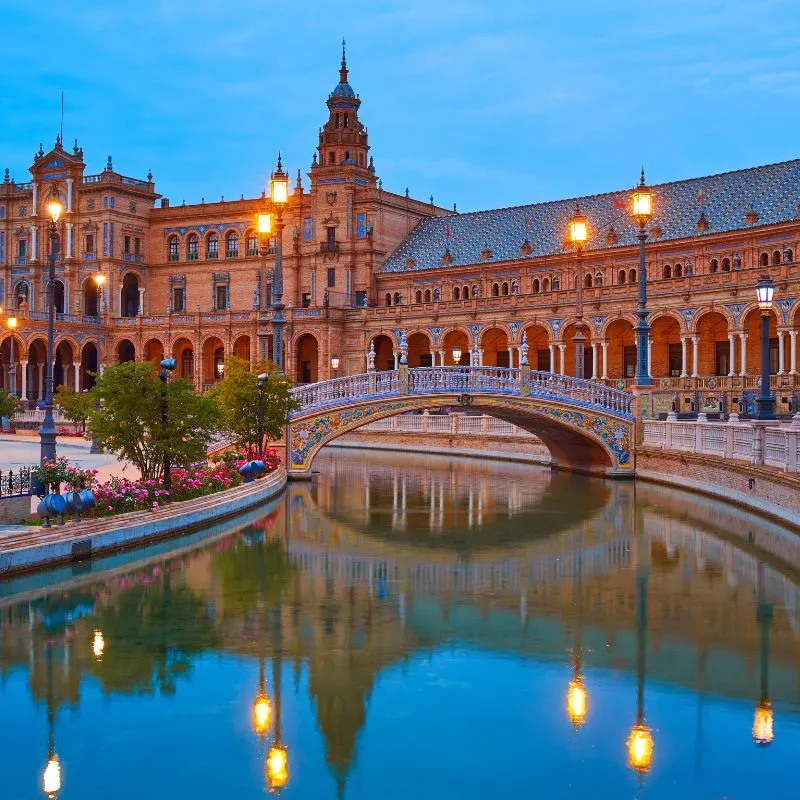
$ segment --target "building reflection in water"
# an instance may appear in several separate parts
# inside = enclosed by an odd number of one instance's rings
[[[303,743],[285,735],[284,675],[304,671],[327,763],[341,796],[357,755],[370,695],[380,690],[381,673],[453,640],[535,661],[562,661],[569,672],[566,701],[568,722],[585,736],[596,723],[588,695],[594,671],[622,671],[636,678],[636,715],[627,739],[627,764],[641,776],[666,758],[654,759],[654,736],[647,724],[645,687],[655,681],[740,702],[758,702],[751,732],[758,745],[773,739],[773,696],[798,704],[795,666],[800,660],[798,588],[787,569],[769,556],[771,529],[758,530],[758,551],[723,537],[724,531],[742,529],[733,512],[646,487],[586,481],[535,471],[471,462],[458,471],[390,468],[389,457],[324,459],[319,483],[291,485],[284,501],[258,522],[192,549],[177,546],[172,557],[149,556],[124,569],[97,562],[88,576],[77,575],[46,592],[34,590],[0,599],[0,672],[26,668],[30,695],[47,706],[48,758],[41,783],[46,795],[56,797],[63,781],[55,743],[58,707],[80,705],[82,676],[92,676],[104,694],[175,696],[201,654],[221,651],[252,659],[255,693],[249,689],[243,713],[251,715],[267,790],[278,792],[299,778],[291,770]],[[693,656],[692,668],[653,641],[672,642]],[[91,765],[70,763],[70,783]],[[708,662],[714,662],[713,676],[704,676]],[[472,518],[473,534],[463,533]]]

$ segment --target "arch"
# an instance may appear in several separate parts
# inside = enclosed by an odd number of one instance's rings
[[[121,292],[121,305],[120,312],[122,317],[137,317],[140,313],[140,305],[139,277],[133,272],[127,272],[123,278]]]
[[[251,355],[250,335],[240,335],[234,340],[233,347],[233,354],[235,357],[250,363]]]
[[[201,346],[201,371],[202,389],[204,391],[224,377],[225,349],[222,339],[215,335],[209,335],[203,339]]]
[[[528,345],[528,362],[532,369],[543,371],[551,371],[550,354],[550,350],[549,346],[551,339],[551,332],[542,324],[535,323],[525,326],[519,334],[520,343],[524,334]]]
[[[136,360],[136,351],[134,343],[128,339],[121,339],[116,346],[116,354],[118,363],[122,363]]]
[[[504,296],[508,296],[509,294],[509,285],[507,281],[504,281],[501,285],[501,295]]]
[[[470,294],[470,290],[469,288],[466,284],[462,289],[462,300],[469,300],[471,295]]]
[[[570,321],[569,323],[562,326],[559,332],[562,340],[566,347],[564,353],[564,375],[576,376],[575,350],[574,337],[577,331],[577,321]],[[583,369],[583,377],[589,379],[592,375],[592,352],[591,343],[593,335],[592,326],[583,322],[583,332],[585,337],[584,346]]]
[[[218,259],[219,255],[219,234],[215,231],[210,231],[205,238],[205,258],[208,260]]]
[[[395,343],[392,337],[387,334],[380,333],[371,337],[367,344],[367,350],[372,346],[375,351],[375,371],[386,371],[394,369],[394,363]]]
[[[81,366],[80,386],[81,390],[89,390],[96,384],[96,377],[99,371],[99,354],[97,344],[93,341],[88,341],[82,346],[80,358]]]
[[[595,285],[600,288],[603,284],[603,275],[602,271],[598,270],[595,277]]]
[[[539,293],[541,288],[540,281],[538,278],[535,278],[532,283],[532,292],[537,294]]]
[[[146,341],[143,348],[144,356],[144,360],[151,362],[157,365],[164,359],[164,345],[158,338],[153,338]]]
[[[772,265],[776,266],[781,264],[781,254],[780,250],[775,250],[772,254]]]
[[[672,275],[672,270],[671,265],[665,264],[663,268],[662,274],[662,278],[666,280],[671,279]]]
[[[634,330],[634,325],[626,318],[616,318],[607,324],[605,328],[605,337],[608,342],[608,377],[613,378],[631,378],[635,377],[636,361],[636,352]]]
[[[295,346],[296,360],[296,374],[295,378],[297,383],[311,383],[319,380],[319,346],[316,337],[310,333],[303,333],[297,338]]]
[[[177,234],[173,234],[168,237],[167,244],[167,260],[170,262],[178,261],[180,256],[180,240]]]
[[[426,289],[424,292],[424,302],[426,303],[430,303],[432,298],[431,291],[430,289]]]
[[[391,306],[392,304],[392,294],[388,291],[385,295],[385,305],[387,306]]]
[[[681,340],[682,318],[669,312],[658,312],[650,322],[652,343],[651,350],[650,373],[652,377],[679,377],[681,373],[682,360]]]
[[[198,260],[199,256],[199,236],[195,231],[188,234],[186,241],[186,255],[188,261]]]
[[[61,314],[65,313],[66,303],[66,291],[64,282],[59,279],[55,279],[53,286],[53,301],[56,313]],[[46,306],[47,300],[46,293],[44,293],[45,311],[47,310]]]
[[[415,295],[415,303],[420,305],[423,301],[423,295],[422,290],[416,290]]]
[[[731,267],[731,263],[729,258],[725,257],[722,261],[721,268],[722,272],[730,272]]]
[[[628,273],[628,282],[632,284],[636,283],[637,281],[637,273],[636,269],[630,269]]]
[[[729,357],[729,342],[728,337],[729,329],[728,322],[724,315],[717,311],[708,311],[697,320],[696,329],[699,336],[698,349],[698,364],[693,366],[696,373],[703,376],[727,376],[731,367]]]
[[[14,393],[17,397],[21,396],[21,374],[22,367],[21,362],[24,358],[24,342],[18,334],[5,334],[0,341],[0,386],[7,391]],[[11,351],[11,344],[13,340],[14,346],[14,357],[12,366]]]
[[[27,392],[29,400],[36,402],[43,400],[45,396],[46,355],[47,349],[46,341],[42,338],[36,337],[28,342],[27,350],[28,370]]]
[[[513,366],[510,361],[509,336],[506,329],[498,326],[493,326],[482,331],[480,339],[480,346],[483,352],[482,359],[482,365],[487,366],[508,367]]]
[[[491,292],[493,297],[498,297],[500,294],[500,288],[499,283],[495,282],[492,285]]]
[[[746,355],[747,359],[747,374],[752,375],[761,375],[761,349],[762,345],[761,322],[761,314],[756,304],[754,304],[744,310],[741,317],[743,330],[747,335]],[[776,374],[778,370],[777,320],[774,313],[770,313],[768,318],[769,326],[769,352],[770,374]]]
[[[225,235],[225,254],[226,258],[236,258],[239,254],[239,234],[237,230],[229,230]]]
[[[460,287],[457,286],[453,288],[453,300],[457,301],[460,300]]]
[[[428,332],[420,330],[411,333],[408,337],[408,350],[407,359],[409,367],[432,366],[433,364],[432,341]]]
[[[88,277],[83,284],[83,315],[91,317],[99,317],[101,312],[100,305],[100,290],[94,277]]]
[[[711,259],[710,264],[710,272],[713,274],[718,272],[719,270],[719,264],[718,259],[714,258],[716,259]]]
[[[549,292],[550,290],[550,281],[549,277],[545,277],[542,281],[542,292]]]
[[[786,248],[785,251],[785,262],[788,263],[794,263],[793,250],[790,248]]]
[[[683,268],[682,263],[676,262],[674,266],[674,278],[681,278],[683,274]]]
[[[618,273],[618,277],[617,284],[626,284],[627,280],[627,274],[625,270],[621,269]]]
[[[194,351],[194,346],[192,342],[185,337],[180,337],[173,342],[171,350],[172,356],[177,362],[176,372],[178,376],[192,383],[195,382]]]
[[[75,349],[72,342],[67,339],[63,339],[56,345],[53,369],[54,388],[62,385],[66,385],[73,389],[77,388],[74,367],[76,363],[75,354]]]
[[[20,310],[23,303],[29,303],[29,286],[26,280],[21,280],[14,286],[13,301],[13,305],[16,310]]]
[[[584,277],[584,288],[593,288],[593,277],[591,273],[587,273]]]
[[[442,342],[441,346],[444,352],[444,364],[447,366],[468,366],[470,362],[470,345],[471,337],[464,329],[456,328],[447,331],[442,338]],[[453,354],[455,349],[460,349],[460,358],[456,361]]]

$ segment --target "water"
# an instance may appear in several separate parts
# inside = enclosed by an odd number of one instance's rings
[[[292,485],[286,497],[247,518],[200,534],[94,562],[90,569],[69,567],[0,583],[0,771],[3,800],[42,798],[42,772],[52,752],[60,768],[61,800],[261,797],[269,788],[265,763],[272,749],[273,778],[281,782],[279,749],[287,758],[284,798],[496,798],[539,797],[745,798],[791,796],[800,737],[798,670],[800,659],[800,537],[722,504],[658,487],[584,479],[509,464],[335,451],[318,457],[319,481]],[[639,772],[629,766],[627,740],[638,719],[652,733],[651,769]],[[753,744],[753,721],[758,702],[770,701],[775,739],[766,747]],[[253,706],[260,694],[272,711],[268,733],[254,731]],[[586,709],[571,722],[566,700],[570,685],[585,689]]]

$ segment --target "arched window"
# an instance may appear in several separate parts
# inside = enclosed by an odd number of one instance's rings
[[[199,238],[197,234],[193,233],[187,237],[187,261],[198,260],[199,246]]]
[[[336,128],[340,128],[340,113],[336,112],[338,113],[335,113],[335,126]]]
[[[635,269],[630,269],[628,277],[629,283],[636,283],[637,278],[636,271]]]
[[[768,253],[764,252],[760,254],[759,263],[760,266],[769,266],[769,257]]]
[[[427,288],[424,293],[424,302],[426,303],[430,303],[431,301],[431,291]]]
[[[495,297],[499,296],[500,293],[499,288],[499,284],[497,283],[493,283],[492,286],[492,296]]]
[[[503,282],[501,288],[501,292],[503,296],[508,296],[509,294],[509,285],[507,282]]]
[[[387,292],[385,296],[385,305],[387,306],[391,306],[392,302],[392,294]]]
[[[246,255],[251,257],[253,256],[257,256],[259,252],[258,243],[258,239],[256,233],[252,231],[248,231],[246,237]]]
[[[234,258],[238,257],[239,237],[237,232],[231,231],[226,235],[226,258]]]
[[[332,165],[336,163],[336,157],[334,152],[330,152],[332,153],[329,153],[328,161],[330,165]]]
[[[717,273],[719,270],[719,263],[717,259],[712,259],[710,262],[710,272],[713,273]]]
[[[665,264],[663,268],[663,279],[667,280],[671,278],[672,276],[671,267],[669,264]]]
[[[729,272],[730,270],[730,259],[726,257],[722,261],[722,272]]]
[[[458,287],[454,287],[453,292],[453,300],[457,300],[456,301],[460,300],[460,288]]]
[[[518,295],[519,293],[519,282],[517,279],[513,279],[511,283],[511,290],[513,295]]]
[[[584,282],[584,287],[587,288],[592,288],[593,284],[593,278],[591,274],[592,273],[589,273],[585,275]]]
[[[207,259],[217,259],[219,254],[219,238],[217,233],[210,233],[207,239],[206,256]]]
[[[595,281],[595,285],[599,287],[603,285],[603,276],[601,271],[596,272]]]
[[[479,286],[475,283],[472,287],[472,297],[474,298],[478,298],[480,293],[479,290]]]
[[[542,284],[542,291],[545,292],[549,292],[550,290],[550,281],[547,277],[543,279]]]
[[[626,282],[626,273],[624,270],[620,270],[618,274],[618,283],[621,284],[625,284]]]
[[[539,293],[540,291],[540,282],[538,278],[534,279],[532,285],[532,289],[533,293]]]
[[[415,302],[418,304],[422,303],[422,292],[421,290],[417,290],[415,294]]]
[[[65,288],[64,283],[60,280],[56,280],[53,289],[53,300],[56,313],[61,314],[65,313]]]
[[[464,286],[462,290],[462,299],[464,300],[468,300],[470,296],[470,291],[468,286]]]
[[[433,293],[433,298],[434,302],[439,302],[441,298],[440,289],[436,288]]]
[[[20,308],[22,303],[28,303],[29,291],[28,285],[26,281],[21,281],[17,284],[14,296],[14,306],[18,311]]]
[[[793,252],[791,248],[786,248],[785,253],[785,259],[787,263],[793,263],[794,261],[793,256]]]
[[[772,264],[775,265],[780,265],[781,261],[781,256],[780,251],[777,250],[773,252],[772,259]]]
[[[394,297],[394,305],[401,305],[402,303],[402,298],[400,293],[399,292],[395,292]]]
[[[677,262],[674,266],[674,278],[678,278],[682,277],[682,264]]]
[[[168,261],[178,261],[179,257],[179,240],[177,235],[171,235],[168,240]]]

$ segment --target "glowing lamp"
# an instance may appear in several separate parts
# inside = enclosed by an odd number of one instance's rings
[[[16,329],[18,322],[18,321],[16,317],[9,317],[7,320],[7,327],[11,330],[12,330]]]
[[[286,785],[288,781],[288,755],[286,749],[278,745],[274,745],[269,751],[266,762],[268,783],[272,789],[279,789]]]
[[[753,726],[753,740],[758,745],[765,746],[770,744],[774,740],[773,717],[773,712],[771,708],[770,703],[765,701],[756,708]]]
[[[576,209],[569,223],[569,237],[572,245],[579,250],[585,245],[588,239],[588,219],[580,213],[579,205],[576,205]]]
[[[99,273],[94,276],[95,283],[98,287],[102,288],[106,281],[106,277],[103,273]]]
[[[333,355],[331,359],[331,366],[334,371],[336,371],[339,369],[340,361],[339,357],[337,355]]]
[[[641,773],[645,773],[649,771],[652,763],[653,747],[653,738],[650,729],[641,724],[637,724],[632,729],[627,742],[628,752],[628,758],[630,767]]]
[[[269,728],[271,719],[271,704],[269,698],[263,693],[259,693],[253,707],[253,725],[256,733],[263,734],[267,732]]]
[[[217,362],[216,366],[217,376],[222,377],[224,370],[224,364],[222,361],[218,362]]]
[[[63,205],[55,186],[53,186],[47,203],[48,212],[54,224],[58,223],[58,221],[63,211]]]
[[[644,172],[642,169],[640,184],[634,190],[632,197],[632,213],[634,218],[640,225],[644,225],[649,221],[652,216],[653,210],[653,198],[652,191],[645,185]]]
[[[267,235],[271,233],[271,215],[268,213],[257,213],[257,230],[259,235]]]
[[[452,352],[453,360],[455,364],[459,364],[462,356],[462,351],[459,347],[455,347]]]
[[[587,693],[581,677],[570,681],[567,696],[567,708],[568,714],[572,723],[576,728],[583,724],[585,720],[587,711]]]
[[[756,287],[756,291],[759,308],[763,311],[769,311],[772,305],[775,287],[773,282],[769,275],[762,275],[759,279]]]
[[[92,651],[95,658],[99,661],[103,656],[105,645],[103,634],[100,630],[95,630],[94,633],[92,645]]]
[[[282,169],[281,157],[279,153],[277,167],[272,174],[270,180],[271,194],[272,202],[276,205],[280,207],[284,206],[288,201],[289,183],[288,176]]]
[[[54,752],[50,757],[44,771],[42,783],[44,793],[53,800],[61,789],[62,784],[60,763],[57,756]]]

